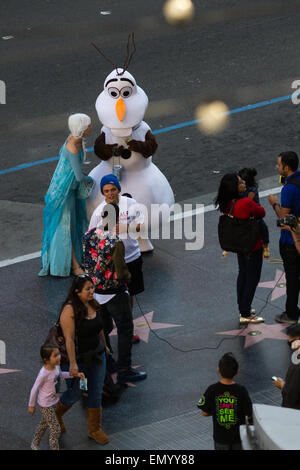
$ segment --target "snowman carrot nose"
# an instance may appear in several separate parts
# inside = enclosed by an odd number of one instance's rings
[[[122,98],[120,97],[117,102],[116,105],[116,113],[120,121],[123,121],[125,116],[126,110],[126,106]]]

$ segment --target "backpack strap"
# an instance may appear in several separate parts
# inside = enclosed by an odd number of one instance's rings
[[[230,210],[228,214],[228,216],[233,217],[233,212],[235,205],[237,201],[238,200],[234,200],[234,201]]]
[[[286,182],[286,184],[291,184],[295,185],[300,188],[300,180],[298,179],[294,176],[295,177],[293,177]]]

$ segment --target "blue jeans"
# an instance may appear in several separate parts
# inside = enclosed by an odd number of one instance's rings
[[[102,405],[102,394],[106,370],[106,356],[104,351],[101,356],[102,364],[94,364],[91,368],[86,368],[78,362],[79,372],[83,372],[87,380],[88,393],[87,404],[87,408],[100,408]],[[82,391],[79,387],[80,383],[80,378],[75,378],[73,379],[66,379],[67,389],[61,397],[60,401],[66,406],[71,406],[77,402],[82,396]],[[67,364],[61,364],[61,371],[69,371],[69,365]]]
[[[262,254],[262,249],[260,249],[252,252],[249,256],[240,253],[236,256],[238,257],[239,272],[237,280],[237,298],[239,309],[240,314],[244,317],[249,317],[251,314],[251,306],[255,293],[258,284],[260,280],[263,259]]]

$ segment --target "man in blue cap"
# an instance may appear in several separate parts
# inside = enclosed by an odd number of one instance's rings
[[[119,218],[116,229],[116,233],[125,246],[125,261],[131,275],[131,280],[128,287],[131,303],[129,307],[132,316],[133,297],[144,290],[142,267],[142,259],[137,239],[127,234],[129,225],[133,224],[138,233],[140,229],[140,225],[144,223],[144,218],[141,210],[136,201],[132,198],[120,195],[121,187],[117,177],[113,173],[105,176],[101,179],[100,186],[101,191],[105,198],[103,202],[97,207],[92,215],[89,226],[89,230],[100,226],[103,221],[103,209],[106,204],[117,204],[119,208]],[[119,315],[113,305],[116,303],[116,295],[106,295],[96,292],[95,297],[102,307],[104,326],[104,330],[107,338],[111,330],[111,317],[115,320],[116,325],[118,330],[117,320],[114,316]],[[121,384],[125,381],[135,381],[142,380],[147,377],[145,373],[140,373],[131,369],[129,372],[127,371],[118,372],[118,379]],[[130,341],[136,341],[139,337],[133,336]]]

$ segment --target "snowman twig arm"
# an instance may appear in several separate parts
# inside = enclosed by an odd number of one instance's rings
[[[102,160],[108,160],[113,156],[114,148],[117,145],[106,144],[105,141],[105,134],[103,131],[100,136],[95,140],[94,147],[94,151],[97,156]]]
[[[154,136],[149,129],[145,137],[145,141],[142,141],[132,140],[128,142],[128,148],[132,151],[134,151],[140,153],[146,158],[147,158],[153,155],[157,149],[158,145],[156,140]]]

